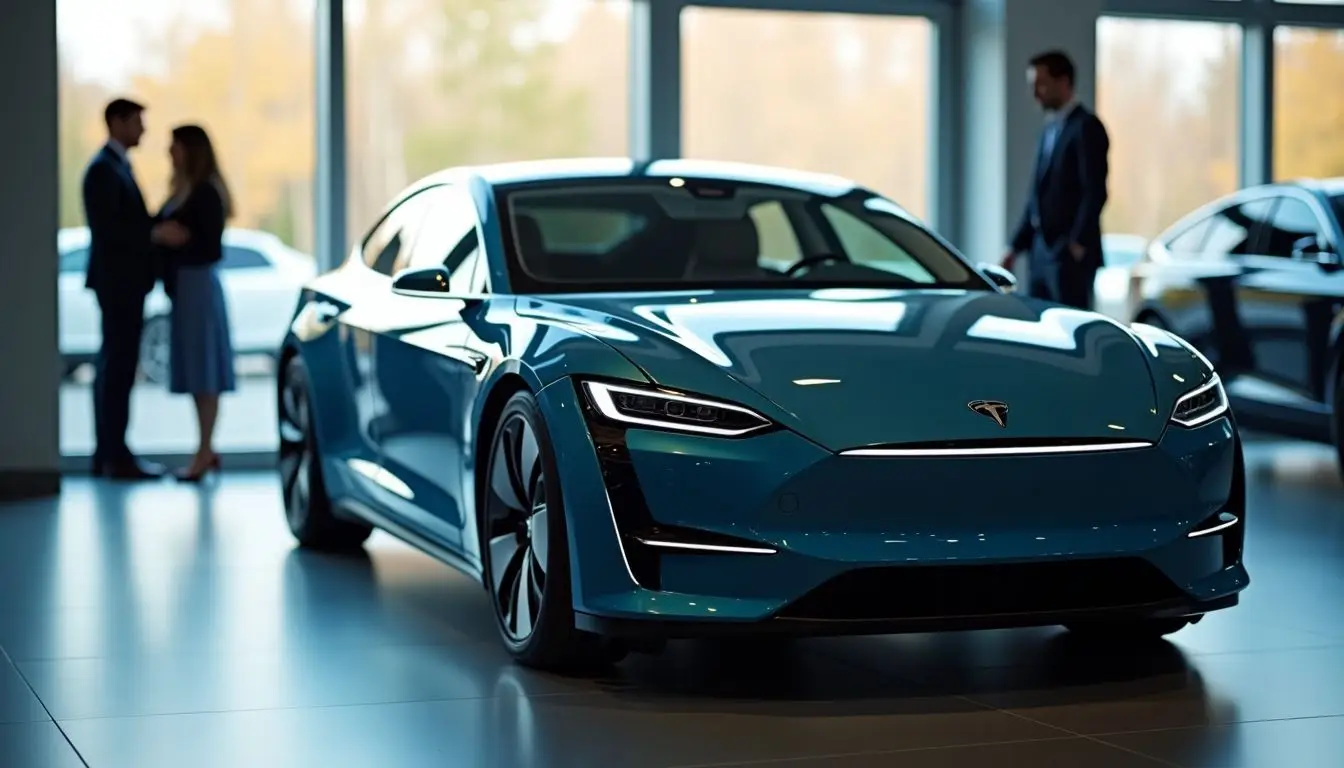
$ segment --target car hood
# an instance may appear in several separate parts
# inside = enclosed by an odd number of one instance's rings
[[[831,450],[878,445],[941,444],[950,441],[1158,439],[1167,421],[1157,406],[1149,353],[1130,330],[1100,315],[1007,294],[978,291],[815,290],[811,291],[559,296],[522,301],[519,310],[606,329],[599,335],[660,384],[713,397],[726,397],[762,411]],[[979,399],[1007,404],[1006,427],[968,405]]]

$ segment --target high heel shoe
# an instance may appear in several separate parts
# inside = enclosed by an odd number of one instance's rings
[[[175,473],[175,479],[180,482],[189,483],[200,483],[213,471],[220,471],[220,457],[216,454],[201,468],[195,472],[185,470]]]

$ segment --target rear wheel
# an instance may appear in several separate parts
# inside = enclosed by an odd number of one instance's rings
[[[484,574],[503,644],[517,661],[527,666],[562,671],[580,671],[618,660],[622,653],[602,637],[576,629],[570,584],[566,522],[555,459],[541,415],[530,392],[518,392],[505,404],[492,437],[481,503],[481,531]]]
[[[314,433],[306,367],[296,354],[287,361],[282,371],[279,404],[279,427],[280,441],[279,464],[286,518],[290,530],[302,547],[323,550],[346,550],[358,548],[373,531],[369,526],[341,519],[334,515],[331,501],[327,494],[316,438]]]
[[[1201,617],[1170,618],[1112,621],[1101,620],[1066,624],[1066,628],[1072,633],[1089,641],[1131,643],[1136,642],[1155,641],[1174,633],[1198,621]]]
[[[146,381],[157,384],[166,384],[169,378],[171,339],[171,328],[168,316],[160,315],[147,319],[142,331],[138,365],[139,373]]]

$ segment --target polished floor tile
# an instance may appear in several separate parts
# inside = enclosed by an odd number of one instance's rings
[[[44,709],[42,703],[7,657],[0,653],[0,724],[15,723],[24,723],[51,720]]]
[[[1251,722],[1205,729],[1173,729],[1100,737],[1102,741],[1159,758],[1173,764],[1195,768],[1224,768],[1228,766],[1290,766],[1294,768],[1337,768],[1344,763],[1344,717],[1319,717],[1287,720]]]
[[[0,766],[7,768],[85,768],[85,764],[54,722],[48,720],[44,722],[10,723],[0,723]]]
[[[933,750],[916,750],[876,753],[856,753],[798,760],[773,764],[773,768],[1076,768],[1160,768],[1167,764],[1144,755],[1083,738],[1067,737],[1058,739],[963,746]],[[716,763],[676,767],[685,768],[761,768],[759,763]]]
[[[240,473],[199,489],[160,483],[118,485],[71,479],[60,499],[0,507],[0,746],[0,766],[120,768],[199,766],[514,768],[609,765],[636,768],[743,765],[812,768],[1017,765],[1166,766],[1241,768],[1344,766],[1344,687],[1329,681],[1344,680],[1344,489],[1327,448],[1287,443],[1257,443],[1250,448],[1249,588],[1240,604],[1151,647],[1110,650],[1080,644],[1058,629],[805,640],[794,643],[673,643],[660,657],[634,656],[598,679],[568,678],[519,669],[502,653],[481,587],[383,534],[355,556],[327,556],[295,550],[285,530],[274,478]]]

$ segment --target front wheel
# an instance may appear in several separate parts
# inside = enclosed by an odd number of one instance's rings
[[[314,427],[306,368],[296,354],[283,366],[279,395],[279,430],[280,438],[279,465],[286,519],[290,531],[302,547],[320,550],[346,550],[358,548],[371,535],[372,527],[336,517],[326,489]]]
[[[482,552],[485,578],[503,644],[519,664],[558,671],[578,671],[613,661],[621,654],[601,637],[575,628],[568,558],[567,531],[559,474],[546,428],[532,394],[520,391],[506,403],[492,435],[484,485],[480,501]]]

